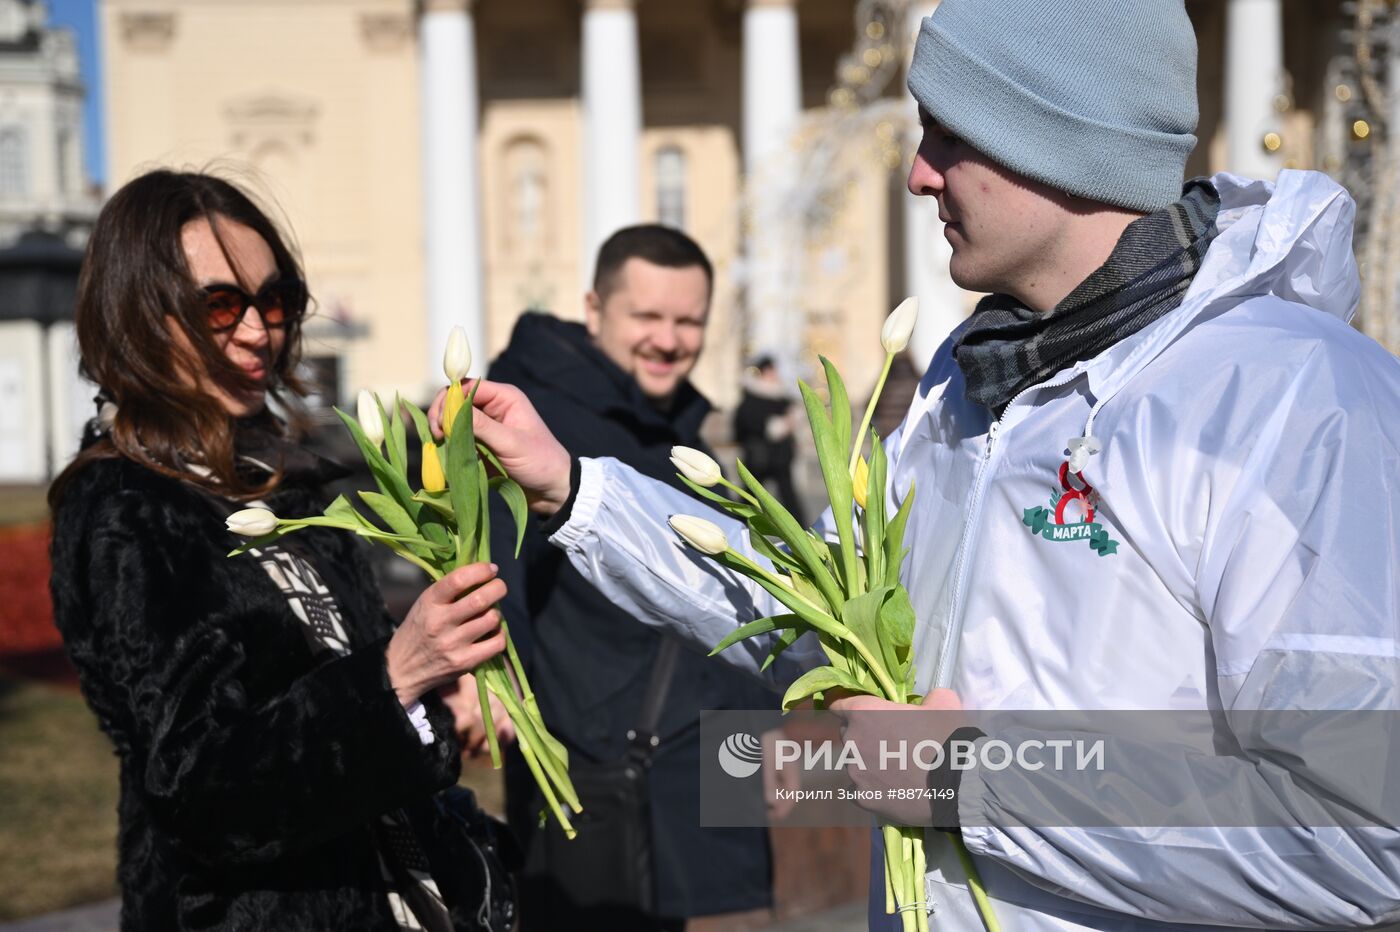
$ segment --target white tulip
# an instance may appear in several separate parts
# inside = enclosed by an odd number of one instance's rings
[[[887,318],[882,328],[881,343],[886,353],[892,355],[902,352],[907,346],[914,327],[918,312],[919,301],[917,296],[910,296],[903,301]]]
[[[454,326],[449,335],[443,361],[443,369],[449,385],[455,385],[465,377],[472,361],[472,354],[468,339],[462,327]]]
[[[703,487],[711,487],[718,483],[722,476],[719,464],[712,458],[700,450],[684,446],[672,446],[670,461],[681,474],[691,481]]]
[[[379,407],[374,395],[367,390],[360,390],[357,401],[357,411],[358,419],[361,429],[372,444],[378,449],[383,443],[384,439],[384,429]]]
[[[727,538],[719,526],[705,519],[687,515],[672,515],[668,522],[672,529],[690,546],[706,554],[717,555],[728,550]]]
[[[232,532],[244,537],[260,537],[271,533],[277,528],[278,520],[276,514],[266,508],[252,507],[235,512],[226,519],[226,527]]]

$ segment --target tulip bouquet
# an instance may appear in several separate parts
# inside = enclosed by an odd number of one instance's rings
[[[873,695],[901,704],[917,704],[911,650],[915,618],[910,598],[899,579],[905,527],[915,495],[912,484],[893,516],[886,512],[888,465],[879,437],[869,425],[895,356],[906,347],[917,315],[917,298],[908,298],[887,319],[880,338],[886,354],[883,369],[857,431],[852,435],[850,398],[840,374],[828,359],[822,358],[830,399],[829,409],[807,384],[799,382],[829,499],[837,539],[833,542],[801,526],[740,461],[736,466],[743,485],[728,482],[713,459],[691,448],[674,447],[672,461],[686,485],[723,511],[746,523],[753,550],[771,561],[771,570],[730,548],[724,530],[706,519],[685,515],[671,516],[670,526],[687,544],[757,583],[789,611],[741,625],[713,648],[713,655],[748,637],[776,635],[764,668],[805,633],[815,635],[830,663],[807,672],[790,685],[783,699],[784,710],[834,690]],[[906,932],[926,932],[929,923],[924,894],[925,859],[922,828],[883,826],[887,913],[900,913]],[[959,837],[952,836],[988,930],[998,929],[978,876]],[[872,446],[869,461],[861,455],[867,435]],[[738,497],[731,499],[713,490],[723,486]]]
[[[379,491],[359,491],[359,498],[385,526],[379,526],[341,495],[319,517],[283,518],[261,508],[244,509],[227,519],[230,531],[251,538],[229,555],[235,556],[308,526],[339,528],[381,544],[426,572],[434,581],[462,565],[490,561],[488,492],[495,491],[504,499],[515,521],[517,555],[524,533],[528,507],[523,491],[504,471],[492,452],[473,437],[471,396],[460,385],[470,365],[470,350],[462,328],[453,329],[443,361],[448,387],[442,422],[444,439],[441,451],[435,442],[425,413],[396,395],[391,415],[376,395],[363,390],[358,397],[357,418],[336,409],[372,473]],[[519,747],[551,810],[569,838],[576,834],[564,806],[581,813],[580,801],[568,776],[566,749],[546,728],[504,620],[507,651],[474,669],[481,710],[494,766],[502,765],[488,694],[498,697],[515,725]],[[414,491],[408,478],[406,430],[401,410],[412,416],[422,448],[421,487]]]

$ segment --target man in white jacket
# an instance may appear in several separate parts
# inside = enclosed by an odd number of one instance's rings
[[[1196,120],[1194,35],[1181,1],[945,0],[923,26],[909,79],[926,127],[908,182],[915,193],[937,198],[959,285],[993,293],[935,355],[902,427],[888,439],[890,509],[917,483],[902,574],[919,618],[914,647],[919,687],[976,709],[1179,710],[1211,713],[1240,750],[1233,758],[1161,748],[1152,772],[1185,798],[1247,787],[1259,828],[1038,828],[999,774],[969,771],[959,789],[961,827],[1004,929],[1369,928],[1400,920],[1400,831],[1383,827],[1278,828],[1309,801],[1302,746],[1314,735],[1264,735],[1242,724],[1247,710],[1395,710],[1400,707],[1400,363],[1347,325],[1360,293],[1350,242],[1354,204],[1321,174],[1285,171],[1275,185],[1225,175],[1180,186]],[[478,435],[499,454],[574,565],[628,613],[711,646],[737,625],[778,610],[768,594],[701,561],[677,543],[664,522],[671,513],[697,511],[694,501],[607,458],[571,462],[516,392],[484,384],[478,394]],[[956,857],[930,836],[928,890],[934,925],[957,930],[981,927]],[[819,650],[799,642],[762,674],[781,683],[824,661]],[[748,640],[723,656],[757,674],[770,645]],[[736,549],[753,555],[742,526],[713,513]]]

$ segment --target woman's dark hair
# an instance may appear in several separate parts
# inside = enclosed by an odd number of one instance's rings
[[[132,180],[115,193],[99,213],[79,277],[75,317],[82,371],[116,406],[115,420],[105,434],[82,450],[50,487],[49,505],[57,505],[69,480],[85,466],[96,459],[121,456],[163,474],[200,485],[224,497],[248,500],[273,490],[281,479],[280,471],[256,483],[236,467],[235,446],[238,432],[253,426],[283,436],[287,426],[266,410],[248,421],[237,423],[216,398],[192,384],[191,373],[235,389],[255,388],[253,380],[226,356],[210,328],[205,300],[189,269],[182,242],[184,225],[201,218],[207,219],[227,259],[223,230],[230,222],[251,228],[268,244],[283,279],[302,279],[300,264],[273,223],[243,190],[210,174],[156,170]],[[306,393],[294,374],[300,355],[300,320],[286,323],[286,340],[267,377],[268,395],[285,403]],[[187,338],[187,348],[173,337],[167,321],[175,321]],[[249,292],[262,283],[240,282]]]

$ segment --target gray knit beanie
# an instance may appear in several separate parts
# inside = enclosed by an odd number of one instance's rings
[[[1179,198],[1186,159],[1194,147],[1198,110],[1196,88],[1197,49],[1194,30],[1181,0],[945,0],[924,20],[908,76],[908,87],[918,103],[944,127],[993,160],[1020,175],[1082,197],[1145,212],[1159,209]]]

